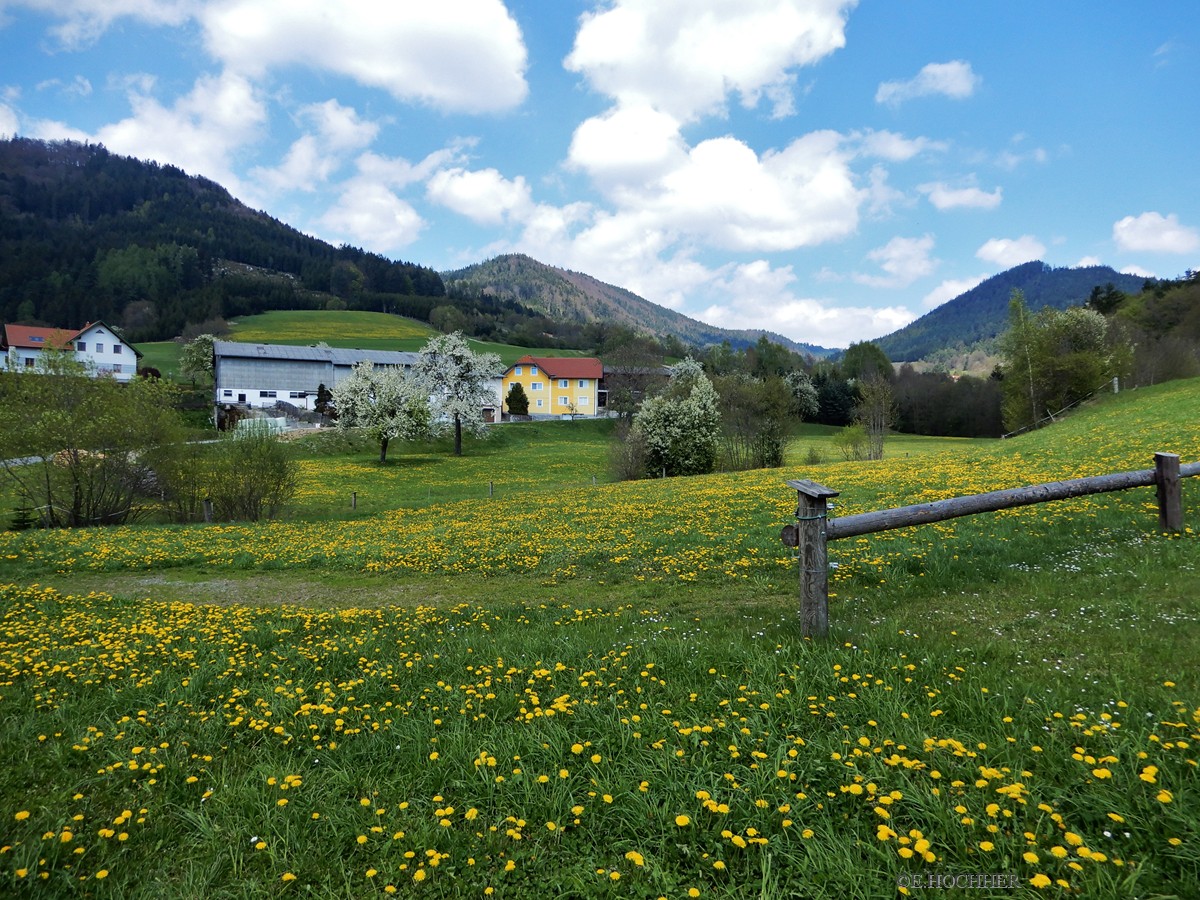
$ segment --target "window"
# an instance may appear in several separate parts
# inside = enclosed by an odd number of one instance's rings
[[[538,370],[537,366],[531,366],[530,369],[530,374],[535,376],[538,374]]]
[[[523,375],[523,367],[519,365],[514,367],[514,374],[518,376]]]
[[[568,379],[559,379],[559,389],[567,389],[569,384]]]
[[[275,390],[260,390],[259,393],[260,398],[276,398],[277,394]]]
[[[559,396],[559,406],[569,406],[569,398],[566,396]]]
[[[86,352],[86,342],[80,341],[76,343],[76,348],[78,352]]]
[[[226,397],[232,397],[233,393],[231,389],[226,389],[224,390],[223,391],[223,396]]]
[[[35,358],[31,357],[27,357],[25,360],[25,365],[28,369],[35,365]]]
[[[582,389],[587,387],[586,379],[578,379],[578,387]]]
[[[115,354],[120,355],[122,352],[122,345],[118,344],[113,346],[112,351]]]
[[[532,382],[530,386],[531,390],[536,391],[540,391],[544,386],[542,382]]]
[[[307,392],[293,391],[289,393],[289,399],[301,399],[306,398]]]
[[[103,344],[97,343],[95,346],[95,353],[102,353],[104,352],[103,348]]]
[[[580,396],[577,401],[579,406],[586,406],[589,402],[589,398],[586,396]]]
[[[536,406],[540,409],[543,405],[543,400],[539,398],[536,402]]]
[[[32,335],[34,336],[30,336],[30,343],[43,343],[45,339],[44,336]]]
[[[122,372],[122,364],[113,364],[111,370],[115,374]]]

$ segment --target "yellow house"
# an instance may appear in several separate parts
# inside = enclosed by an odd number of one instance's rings
[[[599,412],[599,385],[603,372],[601,361],[593,358],[552,357],[546,358],[526,356],[516,361],[503,375],[502,395],[505,399],[504,411],[507,412],[507,397],[513,383],[520,383],[529,401],[529,415],[537,417],[546,417],[571,415],[596,416]]]

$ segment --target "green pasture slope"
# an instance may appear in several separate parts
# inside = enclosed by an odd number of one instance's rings
[[[428,340],[440,333],[424,322],[390,314],[360,311],[305,310],[301,311],[274,311],[231,321],[230,340],[273,344],[312,345],[322,341],[333,347],[381,350],[418,351]],[[178,366],[181,344],[173,341],[142,343],[137,347],[143,354],[142,365],[156,368],[168,377],[178,377]],[[496,353],[507,366],[525,354],[549,356],[580,356],[578,351],[542,350],[470,340],[470,344],[478,352]]]
[[[360,471],[410,486],[468,478],[476,495],[377,512],[324,514],[257,526],[157,527],[0,535],[0,710],[0,891],[10,896],[180,897],[668,897],[673,898],[970,896],[1127,898],[1200,896],[1200,573],[1200,485],[1185,482],[1183,534],[1158,533],[1153,489],[1138,489],[832,543],[832,641],[802,641],[796,625],[796,565],[776,536],[796,508],[785,478],[811,478],[840,491],[838,515],[957,494],[1149,466],[1155,450],[1200,460],[1200,381],[1112,395],[1047,429],[1003,442],[968,442],[871,463],[811,463],[799,443],[782,470],[592,486],[606,446],[600,425],[560,422],[508,433],[487,451],[474,443],[458,473],[435,447],[378,467],[368,445],[301,445],[305,492],[344,491]],[[524,488],[479,495],[483,474],[505,472]]]

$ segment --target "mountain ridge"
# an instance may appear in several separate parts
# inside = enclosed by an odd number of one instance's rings
[[[624,288],[606,283],[590,275],[540,262],[525,254],[513,253],[500,255],[460,269],[439,272],[449,296],[479,294],[501,300],[509,300],[551,316],[580,323],[609,321],[642,331],[649,330],[661,336],[672,335],[687,343],[700,347],[727,341],[736,349],[754,344],[762,337],[802,354],[820,358],[836,354],[835,350],[791,339],[777,333],[759,329],[729,329],[713,326],[639,296]]]
[[[1107,266],[1067,267],[1054,268],[1039,260],[1024,263],[987,278],[977,286],[923,315],[907,326],[873,341],[895,362],[921,360],[937,350],[962,344],[967,346],[998,337],[1007,327],[1008,305],[1013,289],[1020,289],[1030,310],[1037,311],[1047,306],[1059,309],[1086,304],[1092,289],[1110,284],[1118,291],[1135,294],[1142,291],[1146,278],[1118,272]]]

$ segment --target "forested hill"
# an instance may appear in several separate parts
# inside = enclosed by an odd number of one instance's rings
[[[0,320],[76,328],[97,319],[122,328],[133,342],[172,338],[191,323],[276,309],[308,309],[328,306],[389,311],[425,318],[436,297],[445,296],[442,281],[433,269],[319,241],[239,202],[221,186],[178,169],[119,156],[98,145],[18,139],[0,140]]]
[[[800,353],[820,357],[831,355],[832,351],[815,345],[797,342],[770,331],[725,329],[709,325],[647,300],[625,289],[606,284],[588,275],[548,265],[521,254],[508,254],[459,270],[442,273],[448,295],[465,302],[480,298],[516,304],[562,322],[581,323],[602,322],[625,326],[636,331],[649,331],[659,338],[674,337],[686,344],[698,347],[728,343],[736,349],[753,345],[762,337]]]
[[[1111,286],[1122,293],[1139,293],[1146,282],[1143,277],[1120,273],[1107,266],[1071,268],[1052,268],[1039,260],[1020,265],[991,277],[967,292],[933,310],[902,329],[874,341],[894,361],[912,361],[919,360],[940,349],[960,344],[967,346],[996,337],[1006,329],[1009,303],[1013,289],[1022,290],[1028,308],[1037,311],[1047,306],[1060,309],[1086,304],[1094,288]]]

